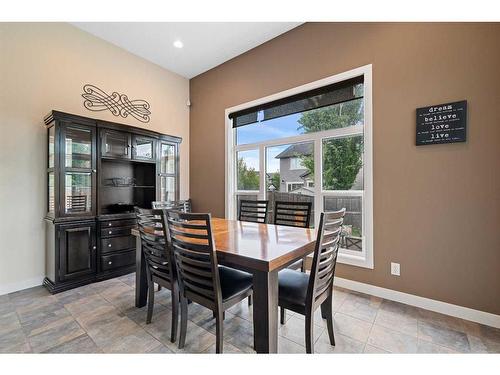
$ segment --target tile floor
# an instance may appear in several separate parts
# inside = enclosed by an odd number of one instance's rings
[[[189,305],[188,331],[185,348],[180,350],[170,342],[170,293],[167,289],[156,293],[156,301],[152,324],[145,325],[146,308],[138,309],[134,307],[134,292],[135,274],[129,275],[86,286],[51,296],[43,287],[32,288],[0,297],[0,353],[215,353],[215,322],[210,311],[196,304]],[[452,317],[358,293],[336,288],[334,294],[334,327],[336,338],[336,347],[330,346],[325,323],[317,310],[314,333],[316,353],[500,353],[500,330]],[[245,301],[228,311],[224,325],[224,353],[253,353],[252,313]],[[302,316],[287,312],[287,324],[279,326],[279,353],[305,353],[304,340],[304,324]]]

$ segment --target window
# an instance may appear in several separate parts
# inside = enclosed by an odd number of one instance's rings
[[[269,212],[268,217],[273,221],[273,212],[275,201],[310,202],[312,205],[312,212],[314,212],[314,190],[304,188],[305,182],[303,175],[309,174],[306,164],[310,169],[314,169],[314,161],[311,156],[314,151],[314,146],[313,142],[305,142],[303,143],[288,143],[265,147],[265,161],[266,175],[268,179],[265,192],[265,197],[269,202]],[[295,159],[300,160],[303,165],[302,169],[292,169],[290,162]],[[311,225],[314,226],[314,215],[311,218]]]
[[[306,168],[303,163],[301,159],[298,157],[292,157],[294,158],[290,158],[290,169],[293,170],[304,169]]]
[[[239,191],[258,191],[260,187],[259,157],[258,150],[250,150],[248,151],[242,151],[237,153],[237,186]]]
[[[288,192],[292,192],[304,186],[304,183],[298,182],[295,183],[291,182],[287,182],[287,187],[286,191]]]
[[[321,212],[347,208],[341,240],[340,262],[364,267],[373,268],[372,170],[371,65],[362,67],[226,110],[226,130],[227,134],[226,151],[226,217],[232,219],[237,218],[238,199],[257,199],[301,201],[308,201],[313,203],[313,215],[311,226],[318,222]]]

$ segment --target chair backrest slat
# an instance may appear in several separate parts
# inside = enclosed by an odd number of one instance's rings
[[[279,225],[299,227],[309,228],[310,224],[312,207],[312,202],[294,202],[276,201],[274,211],[274,224]]]
[[[222,301],[217,259],[214,241],[211,226],[211,219],[210,214],[196,214],[177,211],[166,211],[166,224],[168,229],[167,240],[172,247],[177,269],[181,295],[207,307],[221,306]]]
[[[307,294],[307,302],[309,306],[329,292],[333,286],[333,281],[334,277],[342,227],[345,210],[345,208],[338,211],[325,213],[321,213],[320,220],[317,231],[318,231],[314,254],[311,269]]]
[[[191,199],[186,199],[188,200],[170,201],[153,201],[152,204],[153,209],[167,209],[186,212],[191,212],[192,208]]]
[[[239,220],[244,221],[262,223],[267,223],[268,207],[268,200],[240,200],[239,215]]]
[[[164,211],[156,209],[142,209],[136,207],[135,210],[141,242],[142,251],[146,261],[148,273],[172,283],[175,279],[175,268],[172,254],[166,240],[166,229],[163,217]]]
[[[72,196],[67,196],[67,201],[66,208],[67,206],[68,211],[75,212],[84,212],[87,208],[87,196],[85,195],[74,195]]]

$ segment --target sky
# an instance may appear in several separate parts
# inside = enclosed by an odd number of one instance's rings
[[[288,137],[304,133],[296,129],[301,125],[297,122],[300,118],[301,114],[299,113],[278,118],[247,125],[237,128],[237,144],[245,144],[254,143],[267,140]]]
[[[288,137],[304,133],[297,128],[301,125],[297,122],[302,114],[298,113],[278,118],[243,126],[236,129],[237,137],[237,144],[246,144],[260,142],[273,139]],[[274,157],[287,148],[289,144],[285,145],[269,147],[266,152],[266,173],[279,172],[279,160]],[[255,170],[259,171],[259,154],[258,150],[246,151],[238,153],[238,157],[243,157],[247,166],[255,168]],[[259,119],[262,117],[259,112]]]

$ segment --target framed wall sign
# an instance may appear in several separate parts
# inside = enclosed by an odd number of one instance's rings
[[[416,109],[416,146],[424,145],[463,142],[466,141],[467,100],[457,102],[435,105]]]

